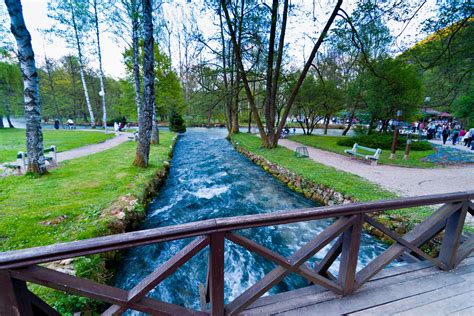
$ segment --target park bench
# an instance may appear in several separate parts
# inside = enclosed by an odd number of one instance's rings
[[[302,158],[309,157],[309,156],[308,152],[307,147],[302,146],[304,147],[297,147],[295,151],[295,156],[298,158]]]
[[[50,165],[55,166],[57,165],[57,150],[56,146],[52,146],[44,149],[44,154],[48,154],[50,155],[45,155],[45,160],[49,162]],[[17,153],[17,159],[21,160],[21,166],[26,173],[26,171],[28,163],[28,160],[27,153],[21,151]]]
[[[377,165],[378,160],[382,151],[380,148],[376,149],[371,148],[358,145],[356,142],[351,149],[347,149],[343,151],[353,157],[360,157],[371,161],[371,165]],[[372,154],[362,153],[357,150],[361,150],[367,152],[374,153]]]

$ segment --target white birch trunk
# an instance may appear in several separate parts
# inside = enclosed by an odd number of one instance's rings
[[[23,16],[21,2],[18,0],[5,0],[11,20],[11,30],[16,40],[18,49],[18,56],[24,84],[24,99],[26,126],[26,143],[28,159],[28,163],[27,172],[41,175],[47,172],[45,162],[44,156],[43,137],[41,125],[41,110],[39,88],[38,75],[35,64],[34,54],[31,43],[31,37],[26,27]]]
[[[102,120],[105,133],[107,133],[107,115],[105,97],[105,89],[103,79],[104,76],[103,71],[101,52],[100,39],[99,27],[97,9],[97,0],[94,0],[93,3],[94,12],[95,20],[95,24],[97,44],[97,50],[99,62],[99,78],[101,91],[100,95],[102,100],[102,105],[103,115]]]
[[[83,64],[83,58],[82,54],[81,45],[78,32],[77,27],[75,16],[74,5],[72,1],[72,0],[69,1],[71,12],[73,25],[76,41],[76,47],[77,45],[79,63],[80,73],[82,83],[87,106],[89,113],[90,119],[90,123],[92,128],[95,128],[95,120],[88,92],[87,85],[85,79],[84,69]]]
[[[133,69],[135,85],[135,92],[136,96],[135,97],[136,101],[137,113],[137,121],[141,120],[140,119],[141,107],[141,89],[139,61],[139,54],[138,31],[139,27],[138,14],[138,7],[137,0],[132,0],[131,5],[132,3],[132,17],[131,15],[132,23],[132,37],[133,59]]]

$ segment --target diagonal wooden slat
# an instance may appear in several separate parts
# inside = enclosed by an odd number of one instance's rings
[[[431,262],[435,265],[444,270],[446,270],[446,265],[442,262],[430,256],[417,247],[383,225],[365,214],[364,220],[369,224],[382,232],[398,243],[410,250],[414,252],[421,257]]]
[[[406,234],[404,239],[418,247],[420,246],[429,240],[443,229],[445,225],[446,219],[459,209],[463,203],[449,203],[442,206],[423,222],[419,224],[412,230]],[[358,288],[366,282],[405,251],[406,247],[398,243],[393,245],[392,245],[375,259],[356,274],[356,288]]]
[[[205,247],[209,244],[209,238],[205,236],[201,236],[196,238],[167,261],[146,277],[138,284],[129,291],[128,298],[128,302],[124,305],[113,305],[102,314],[105,315],[119,315],[124,312],[129,308],[131,303],[137,302],[160,283],[193,257]]]
[[[324,275],[328,274],[328,270],[340,254],[342,250],[342,246],[343,238],[339,237],[336,242],[330,249],[323,259],[318,263],[317,264],[314,269],[316,273],[323,275]]]
[[[32,266],[15,270],[9,270],[13,278],[45,286],[51,288],[69,293],[102,301],[108,303],[120,305],[125,305],[128,301],[128,292],[124,290],[110,286],[101,284],[85,279],[81,279],[74,276],[62,273],[49,269],[38,266]],[[180,306],[160,301],[145,297],[138,302],[132,303],[129,307],[135,310],[156,315],[207,315],[206,313],[190,310]]]
[[[464,259],[469,256],[473,251],[474,253],[474,235],[472,235],[469,239],[465,240],[461,245],[457,253],[457,260],[456,264],[458,264]]]
[[[292,271],[279,266],[266,275],[259,281],[253,285],[233,301],[226,306],[226,314],[233,315],[237,314],[247,307],[276,284],[280,282],[285,277],[291,273]],[[301,265],[317,252],[350,226],[351,226],[355,216],[350,217],[345,217],[338,220],[301,248],[291,256],[288,260],[293,267],[298,267]]]
[[[311,282],[322,286],[335,292],[340,291],[340,287],[334,282],[312,271],[308,267],[300,266],[293,266],[286,258],[275,252],[249,239],[235,233],[229,233],[225,235],[227,239],[245,248],[250,251],[254,252],[292,272],[296,273],[303,277],[307,279]]]

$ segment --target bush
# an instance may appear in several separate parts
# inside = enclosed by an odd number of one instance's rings
[[[170,122],[170,126],[169,127],[170,131],[175,132],[182,133],[186,132],[186,127],[184,123],[184,120],[180,114],[173,110],[171,113],[169,121]]]
[[[373,134],[371,135],[361,135],[348,138],[344,138],[340,139],[337,143],[338,145],[343,146],[352,147],[354,143],[356,143],[362,146],[373,148],[378,148],[386,150],[392,149],[391,148],[393,136],[392,134]],[[423,151],[432,149],[431,143],[424,141],[413,141],[411,145],[411,150],[416,151]],[[406,137],[399,135],[397,146],[397,150],[404,150],[406,145]]]

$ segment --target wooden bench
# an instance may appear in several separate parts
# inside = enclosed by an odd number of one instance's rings
[[[44,150],[44,154],[48,154],[50,155],[45,156],[45,160],[49,162],[50,165],[55,166],[57,165],[57,149],[54,145],[50,147],[45,149]],[[17,160],[21,160],[21,165],[19,166],[22,166],[24,172],[26,172],[28,163],[27,153],[21,151],[17,153]]]
[[[308,152],[307,147],[302,146],[304,147],[297,147],[295,151],[295,156],[298,158],[302,158],[309,157],[309,156]]]
[[[378,160],[382,151],[380,148],[376,149],[371,148],[358,145],[359,144],[355,143],[352,149],[347,149],[343,151],[353,157],[360,157],[371,161],[371,165],[377,165]],[[362,150],[366,152],[370,152],[374,154],[370,155],[369,155],[365,153],[361,153],[357,150]]]

